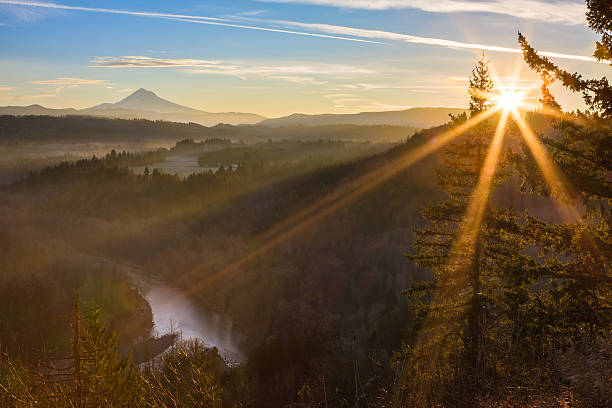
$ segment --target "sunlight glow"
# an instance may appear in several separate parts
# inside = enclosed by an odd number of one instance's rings
[[[501,90],[499,95],[495,97],[495,103],[498,108],[507,111],[513,111],[519,109],[523,105],[525,97],[525,93],[521,92],[514,88],[508,88]]]

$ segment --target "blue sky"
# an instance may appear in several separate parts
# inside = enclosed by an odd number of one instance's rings
[[[483,47],[502,86],[518,71],[521,86],[538,86],[537,77],[527,69],[516,52],[516,34],[520,29],[539,50],[554,53],[552,59],[568,69],[591,75],[609,75],[611,66],[590,61],[596,37],[585,24],[583,1],[517,0],[511,1],[425,0],[309,0],[139,1],[69,0],[53,2],[0,1],[0,105],[27,105],[35,103],[50,107],[85,107],[119,100],[141,86],[175,102],[203,110],[255,112],[271,117],[293,113],[350,112],[399,109],[415,106],[467,106],[466,79]],[[581,107],[579,98],[555,87],[559,100],[566,109]]]

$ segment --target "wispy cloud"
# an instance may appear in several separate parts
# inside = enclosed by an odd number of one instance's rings
[[[252,11],[247,11],[239,13],[238,14],[238,15],[249,16],[254,16],[263,14],[267,11],[263,10],[256,10]]]
[[[520,18],[567,24],[584,24],[586,8],[584,2],[566,1],[555,1],[550,2],[535,0],[520,0],[504,1],[500,0],[486,1],[451,0],[336,0],[258,0],[263,2],[284,3],[297,3],[370,10],[402,9],[407,8],[416,9],[428,12],[443,13],[469,12],[502,14]]]
[[[12,95],[4,96],[0,97],[0,100],[31,100],[35,99],[54,98],[58,96],[55,94],[32,94],[30,95]]]
[[[323,96],[326,98],[330,99],[345,98],[349,98],[357,96],[353,94],[340,93],[336,93],[338,94],[328,94]]]
[[[319,80],[315,78],[311,77],[298,76],[286,75],[272,75],[272,76],[267,77],[271,79],[275,79],[292,83],[298,84],[319,85],[323,85],[328,83],[327,81]]]
[[[203,67],[212,66],[220,63],[220,61],[205,60],[197,59],[181,59],[159,58],[144,56],[128,56],[112,57],[94,57],[91,61],[93,67],[120,68],[130,67],[147,68],[174,67]]]
[[[42,80],[30,81],[31,84],[44,85],[61,85],[65,86],[80,85],[87,85],[106,84],[108,80],[96,79],[90,79],[67,77],[59,77],[59,78],[47,80]]]
[[[373,102],[366,105],[362,105],[358,107],[361,111],[380,111],[399,110],[403,110],[412,108],[415,106],[407,105],[397,105],[380,102]]]
[[[18,22],[25,23],[31,23],[39,21],[44,19],[46,17],[41,12],[31,8],[17,7],[7,7],[4,11],[8,12],[8,14],[12,15]],[[0,24],[1,25],[7,25],[5,24]]]
[[[55,92],[59,92],[65,88],[76,88],[83,85],[103,85],[108,88],[110,84],[109,84],[107,80],[97,79],[89,79],[69,77],[60,77],[55,79],[43,80],[38,80],[30,81],[31,84],[38,85],[51,85],[56,86]]]
[[[364,102],[369,100],[359,95],[338,93],[339,94],[330,94],[324,95],[324,98],[330,99],[335,109],[354,108],[358,105]]]
[[[351,77],[360,75],[374,74],[381,71],[344,64],[334,64],[314,62],[280,62],[276,64],[261,64],[255,61],[215,61],[192,59],[180,59],[157,58],[146,56],[122,56],[120,57],[96,57],[91,60],[92,67],[103,68],[186,68],[185,72],[193,74],[234,76],[245,80],[249,76],[260,76],[269,79],[299,84],[322,85],[328,82],[320,77]]]
[[[184,22],[231,27],[236,28],[289,34],[367,43],[378,43],[382,40],[431,45],[457,49],[472,49],[508,53],[521,53],[521,49],[486,44],[462,42],[438,38],[424,37],[378,30],[363,29],[351,27],[326,24],[309,23],[281,20],[268,20],[236,16],[229,18],[218,18],[201,16],[165,13],[132,11],[64,5],[52,3],[6,0],[0,0],[0,4],[10,4],[17,5],[104,13],[123,14],[144,17],[161,18]],[[567,54],[549,51],[540,51],[541,55],[555,58],[577,60],[588,62],[598,62],[595,58],[586,56]],[[497,4],[501,2],[466,2],[462,3]],[[241,23],[246,21],[257,22],[261,25],[249,25]],[[533,0],[515,0],[520,3]],[[356,4],[363,1],[365,5],[366,0],[356,0]],[[440,0],[438,2],[446,2],[455,0]],[[341,4],[340,0],[330,0]],[[514,5],[515,1],[507,3]],[[460,4],[459,0],[454,2]],[[282,27],[275,28],[270,26]]]

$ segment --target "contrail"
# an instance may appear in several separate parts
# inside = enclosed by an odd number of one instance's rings
[[[166,19],[178,21],[236,28],[314,37],[365,43],[384,44],[375,40],[386,40],[440,46],[448,48],[473,49],[497,52],[518,54],[522,52],[519,48],[514,48],[483,44],[462,42],[437,38],[423,37],[384,31],[325,24],[308,23],[280,20],[266,20],[233,16],[229,18],[222,18],[168,13],[133,11],[102,8],[63,5],[54,3],[11,0],[0,0],[0,4],[91,12],[117,14]],[[539,51],[539,55],[555,58],[601,63],[609,63],[609,61],[599,61],[593,57],[560,53],[549,51]],[[287,28],[292,27],[317,31],[316,33],[279,28],[275,28],[241,24],[240,21],[249,21],[280,26]]]
[[[142,17],[160,18],[186,22],[196,22],[204,24],[246,29],[290,34],[314,37],[333,39],[356,42],[381,44],[380,42],[362,39],[323,34],[311,33],[289,30],[278,29],[265,27],[251,26],[232,23],[233,20],[221,18],[178,14],[151,12],[146,12],[123,10],[77,6],[72,6],[53,3],[21,1],[15,0],[0,0],[0,4],[16,5],[23,6],[45,8],[66,10],[81,11],[103,13],[127,15]]]
[[[309,36],[323,38],[343,40],[376,44],[384,44],[377,41],[355,38],[345,37],[332,35],[312,33],[289,30],[271,28],[265,27],[253,26],[230,23],[213,21],[197,20],[186,18],[181,18],[165,17],[172,20],[195,23],[230,27],[263,31],[274,32],[298,35]]]
[[[216,21],[228,21],[225,19],[200,16],[186,15],[151,12],[144,12],[101,8],[97,8],[78,6],[72,6],[53,3],[41,2],[20,1],[16,0],[0,0],[1,4],[46,8],[68,10],[104,13],[129,15],[145,17],[172,17],[183,18],[198,19]]]
[[[385,40],[398,41],[412,43],[441,46],[449,48],[456,48],[473,49],[498,52],[519,54],[523,51],[518,48],[514,48],[492,45],[460,42],[456,41],[437,38],[423,37],[411,35],[378,30],[364,29],[336,25],[313,23],[306,23],[282,20],[267,20],[243,17],[237,17],[233,16],[233,18],[241,19],[245,21],[249,21],[265,23],[288,27],[294,27],[323,32],[330,34],[341,35],[348,35],[356,37]],[[549,57],[563,59],[578,60],[588,62],[594,62],[609,63],[609,61],[599,61],[593,57],[560,53],[549,51],[539,51],[538,54]]]

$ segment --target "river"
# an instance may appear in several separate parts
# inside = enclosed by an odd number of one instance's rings
[[[161,283],[153,283],[148,285],[145,296],[151,307],[153,313],[154,331],[155,335],[162,335],[174,332],[179,332],[183,340],[194,339],[200,340],[208,347],[217,347],[222,358],[231,366],[245,361],[246,359],[239,345],[239,336],[233,329],[233,323],[225,316],[196,307],[191,300],[178,290]]]
[[[240,346],[241,338],[239,333],[234,329],[232,320],[227,316],[197,306],[181,291],[166,284],[160,278],[150,276],[138,265],[123,263],[100,256],[93,261],[98,264],[111,265],[124,273],[130,280],[133,286],[142,294],[149,304],[152,310],[154,326],[151,335],[162,336],[166,334],[178,333],[183,340],[195,339],[200,340],[206,347],[216,347],[224,361],[229,365],[235,365],[246,361],[246,357]]]

